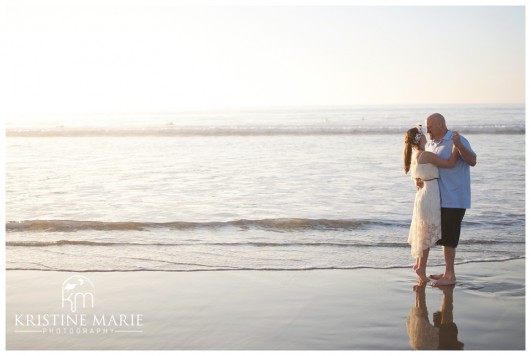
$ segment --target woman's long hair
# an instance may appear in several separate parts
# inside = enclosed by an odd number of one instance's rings
[[[406,175],[410,170],[413,147],[420,148],[420,135],[421,133],[417,127],[408,130],[405,135],[404,159],[404,166]]]

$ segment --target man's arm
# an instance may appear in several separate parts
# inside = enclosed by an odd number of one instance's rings
[[[477,158],[475,154],[469,150],[468,149],[461,141],[461,138],[458,132],[454,132],[452,136],[452,139],[455,145],[458,149],[461,157],[467,164],[473,167],[475,166],[477,162]]]

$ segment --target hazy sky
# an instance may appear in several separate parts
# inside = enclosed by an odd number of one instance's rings
[[[305,105],[350,105],[476,103],[524,103],[525,97],[525,7],[432,7],[290,6],[205,6],[201,7],[157,5],[135,0],[134,5],[73,0],[40,6],[37,2],[10,1],[6,2],[5,25],[7,50],[5,56],[7,99],[3,101],[8,113],[115,112],[158,111],[193,108]]]

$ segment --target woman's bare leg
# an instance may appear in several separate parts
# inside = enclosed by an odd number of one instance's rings
[[[430,250],[429,248],[423,251],[423,256],[419,258],[418,264],[418,268],[415,271],[418,276],[419,276],[419,280],[417,280],[421,283],[425,283],[429,281],[429,279],[426,275],[426,268]]]

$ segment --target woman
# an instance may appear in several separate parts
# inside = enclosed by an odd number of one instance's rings
[[[407,332],[409,336],[411,348],[414,350],[437,350],[439,343],[439,329],[434,325],[430,323],[428,310],[426,300],[426,284],[421,284],[414,287],[416,294],[416,299],[415,306],[409,310],[410,312],[406,322]]]
[[[424,150],[427,140],[420,128],[412,128],[405,133],[404,165],[406,175],[411,168],[411,175],[413,179],[420,179],[424,181],[422,188],[418,189],[415,200],[411,225],[409,233],[408,242],[411,246],[411,254],[417,260],[413,267],[416,273],[419,277],[419,283],[425,283],[429,280],[426,275],[426,268],[430,247],[434,245],[441,237],[441,223],[440,200],[439,186],[437,181],[439,174],[438,167],[443,168],[450,168],[454,167],[457,161],[458,151],[454,145],[451,157],[448,161],[439,157],[435,154]]]

